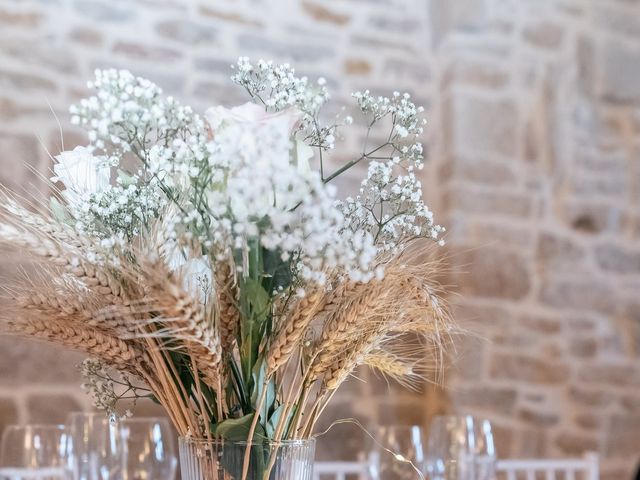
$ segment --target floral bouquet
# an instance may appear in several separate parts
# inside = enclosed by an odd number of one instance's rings
[[[240,58],[231,80],[246,90],[252,102],[234,108],[212,107],[202,116],[163,93],[159,87],[126,71],[98,71],[89,86],[96,94],[71,107],[72,123],[87,129],[89,144],[56,156],[50,204],[30,209],[15,195],[3,189],[0,210],[0,239],[33,255],[35,273],[8,287],[13,307],[1,313],[6,331],[52,341],[90,354],[82,367],[96,404],[114,415],[119,399],[148,397],[164,406],[182,439],[239,442],[249,446],[313,438],[315,424],[336,390],[361,364],[408,385],[426,372],[425,351],[440,353],[452,323],[438,296],[438,262],[415,263],[427,244],[439,243],[442,231],[425,205],[416,172],[423,166],[423,148],[417,140],[425,122],[408,94],[374,98],[368,91],[353,95],[367,132],[361,155],[330,172],[326,160],[342,130],[354,120],[341,114],[325,125],[320,111],[329,98],[324,79],[312,84],[288,66]],[[257,462],[248,453],[240,460],[217,458],[225,478],[268,478],[275,460]],[[338,199],[332,180],[362,161],[369,169],[356,196]]]

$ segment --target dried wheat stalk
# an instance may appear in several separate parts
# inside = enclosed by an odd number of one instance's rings
[[[103,333],[93,328],[87,328],[76,325],[76,319],[71,318],[49,319],[34,315],[19,321],[7,321],[6,325],[10,331],[27,336],[49,340],[99,358],[107,364],[126,371],[138,374],[145,358],[144,353],[134,342],[126,341]]]
[[[225,354],[230,354],[233,350],[233,346],[237,335],[240,322],[240,313],[237,307],[237,287],[235,284],[235,277],[231,263],[228,261],[223,261],[218,267],[215,272],[216,289],[218,302],[219,316],[219,325],[220,339],[222,350]]]
[[[164,336],[168,338],[179,338],[190,356],[195,360],[196,366],[208,385],[215,388],[218,382],[220,371],[222,354],[220,341],[204,306],[184,291],[172,273],[168,271],[165,265],[158,261],[146,269],[151,296],[150,302],[162,315],[156,319],[167,327],[167,332]]]
[[[269,375],[273,374],[286,363],[294,352],[299,346],[301,340],[311,322],[317,313],[322,309],[324,297],[320,292],[316,291],[300,299],[284,321],[270,348],[266,361]]]

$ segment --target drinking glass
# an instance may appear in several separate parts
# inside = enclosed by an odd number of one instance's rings
[[[174,480],[177,468],[177,458],[173,433],[169,424],[165,418],[153,417],[125,419],[119,423],[119,434],[124,453],[124,473],[123,480]]]
[[[422,428],[418,426],[386,426],[374,428],[371,432],[371,438],[372,447],[369,451],[368,460],[368,472],[370,480],[409,480],[424,479],[425,469],[425,454],[424,450],[426,443],[425,434]]]
[[[67,432],[63,425],[29,425],[27,426],[9,426],[4,431],[0,448],[0,480],[71,480],[71,473],[68,467]]]
[[[67,417],[67,426],[69,434],[69,442],[70,461],[74,476],[74,480],[120,480],[123,463],[122,457],[123,453],[116,423],[111,421],[105,413],[74,412]]]
[[[117,422],[110,419],[103,413],[73,413],[68,418],[73,468],[76,480],[173,480],[177,469],[177,460],[172,431],[166,419],[145,417],[123,420]]]
[[[491,426],[489,420],[477,419],[471,416],[440,416],[433,420],[430,431],[427,452],[427,471],[431,480],[493,480],[495,476],[495,469],[496,457]]]

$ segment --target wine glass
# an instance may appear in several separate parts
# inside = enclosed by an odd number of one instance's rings
[[[68,466],[68,454],[67,445],[68,433],[63,425],[29,425],[25,426],[9,426],[4,431],[0,448],[0,480],[71,480],[71,472]]]
[[[74,480],[119,480],[123,469],[122,446],[119,440],[117,424],[109,419],[105,413],[73,412],[67,418],[67,426],[69,434],[69,447],[71,468],[74,474]]]
[[[153,480],[160,479],[173,480],[177,469],[177,458],[171,428],[165,418],[143,417],[116,421],[107,417],[104,413],[73,413],[68,418],[73,467],[76,480]]]
[[[124,466],[126,474],[122,480],[150,480],[165,479],[170,480],[174,479],[177,468],[177,459],[173,433],[167,419],[158,417],[143,417],[123,420],[119,424],[119,436],[124,452]]]
[[[418,426],[385,426],[376,428],[371,431],[371,438],[372,447],[369,452],[368,465],[369,479],[374,480],[409,480],[424,479],[425,469],[425,454],[424,450],[426,443],[425,434],[422,428]]]
[[[495,476],[495,469],[496,457],[490,421],[482,419],[477,419],[471,416],[439,416],[433,420],[429,436],[426,464],[431,480],[493,480]]]

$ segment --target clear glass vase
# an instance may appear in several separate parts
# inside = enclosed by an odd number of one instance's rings
[[[204,440],[179,438],[181,476],[182,480],[312,480],[315,449],[315,439],[254,443],[249,447],[245,441],[237,442],[222,440]]]

